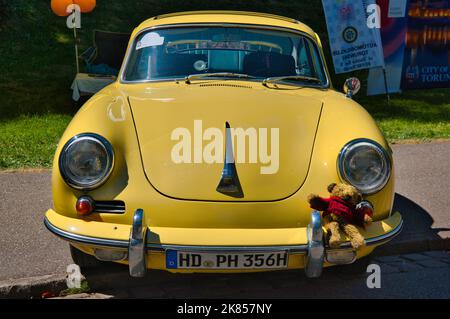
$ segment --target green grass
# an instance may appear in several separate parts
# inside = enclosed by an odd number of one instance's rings
[[[75,74],[73,39],[71,30],[66,28],[66,18],[55,16],[50,9],[50,1],[26,0],[0,1],[0,111],[0,169],[10,169],[28,167],[50,167],[56,144],[65,127],[79,107],[71,99],[70,85]],[[97,7],[93,13],[82,15],[82,28],[80,32],[80,52],[92,45],[92,30],[97,29],[121,32],[129,32],[142,21],[154,15],[178,11],[223,9],[267,12],[287,16],[301,20],[312,27],[321,36],[328,64],[332,68],[325,22],[320,1],[232,0],[217,0],[213,1],[197,0],[111,0],[97,2]],[[384,97],[364,97],[364,88],[356,98],[373,115],[389,140],[450,138],[450,89],[441,90],[413,91],[393,96],[390,105],[386,104]],[[333,76],[335,87],[341,87],[346,75]],[[362,81],[366,78],[366,72],[356,72]]]
[[[86,293],[89,293],[91,289],[90,288],[88,282],[85,280],[84,279],[81,283],[80,288],[69,288],[62,291],[59,294],[60,297],[63,297],[71,295]]]
[[[5,169],[11,169],[27,167],[32,167],[47,168],[51,167],[54,153],[59,139],[72,116],[66,115],[57,115],[51,114],[43,116],[34,116],[20,117],[4,122],[0,122],[0,168]]]
[[[390,142],[395,142],[401,140],[427,140],[439,138],[446,139],[450,139],[450,89],[435,89],[431,90],[410,91],[400,94],[391,95],[391,102],[388,104],[385,96],[368,97],[366,96],[357,97],[356,100],[364,106],[374,118],[385,135]]]

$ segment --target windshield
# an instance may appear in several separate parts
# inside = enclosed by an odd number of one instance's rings
[[[165,29],[151,30],[140,34],[134,42],[123,77],[124,81],[140,81],[177,79],[196,74],[221,73],[234,73],[262,79],[270,77],[295,76],[302,76],[320,79],[322,85],[326,84],[325,72],[316,45],[308,38],[297,33],[254,28],[234,27],[179,27]],[[285,80],[297,82],[302,79],[293,77]],[[202,80],[212,79],[213,77],[202,77]]]

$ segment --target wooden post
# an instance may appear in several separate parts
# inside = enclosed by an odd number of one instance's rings
[[[390,96],[388,86],[386,70],[383,66],[384,83],[385,85],[385,90],[387,98],[388,105],[390,102]]]
[[[77,74],[80,73],[79,60],[78,55],[79,57],[78,50],[78,44],[77,33],[76,28],[77,30],[76,24],[75,24],[73,29],[74,31],[75,50],[75,54],[76,64]]]

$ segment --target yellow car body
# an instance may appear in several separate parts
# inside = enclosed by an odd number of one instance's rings
[[[233,79],[202,79],[202,85],[171,81],[153,81],[138,83],[127,83],[121,78],[93,96],[77,113],[62,136],[55,155],[52,182],[54,208],[47,211],[44,222],[50,230],[83,252],[92,255],[99,249],[130,253],[130,235],[136,211],[143,210],[142,226],[145,231],[144,246],[145,267],[176,272],[228,272],[259,271],[268,269],[169,269],[166,264],[166,251],[170,249],[192,251],[272,251],[287,250],[289,257],[287,269],[304,268],[307,263],[311,238],[308,234],[312,211],[306,198],[311,192],[327,197],[327,184],[341,180],[337,165],[337,159],[342,148],[350,141],[363,138],[377,142],[391,155],[390,147],[372,118],[360,105],[332,88],[330,83],[326,88],[302,87],[294,88],[290,85],[279,84],[280,89],[269,88],[256,81]],[[226,121],[237,127],[280,127],[279,169],[277,174],[259,175],[260,165],[236,163],[244,196],[233,199],[215,190],[224,167],[222,163],[177,164],[169,159],[174,142],[170,134],[175,127],[192,127],[196,119],[202,119],[204,127],[223,127]],[[59,158],[65,144],[73,137],[87,132],[101,135],[110,142],[114,150],[114,164],[111,175],[103,185],[90,191],[77,190],[68,185],[62,176],[59,167]],[[279,28],[301,33],[314,41],[323,55],[319,37],[307,26],[291,19],[263,14],[236,12],[194,12],[162,16],[147,20],[134,30],[128,48],[130,52],[134,38],[145,30],[178,25],[240,25]],[[374,223],[362,230],[367,245],[356,252],[358,258],[368,255],[373,249],[394,237],[401,229],[402,221],[400,214],[391,212],[394,196],[394,167],[389,178],[382,190],[364,197],[375,206]],[[126,206],[123,214],[99,213],[81,216],[74,210],[78,198],[86,194],[98,201],[122,201]],[[129,257],[116,262],[128,264]],[[332,264],[325,259],[323,263],[325,267]],[[348,245],[342,245],[342,250],[349,250]]]

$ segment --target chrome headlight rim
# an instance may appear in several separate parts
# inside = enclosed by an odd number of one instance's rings
[[[391,154],[381,145],[377,142],[373,140],[365,138],[358,138],[351,141],[344,145],[339,154],[337,163],[339,176],[344,181],[355,187],[364,195],[372,195],[382,190],[386,185],[389,181],[391,177],[392,167],[392,162],[393,162]],[[370,188],[366,190],[358,187],[351,182],[350,178],[346,175],[345,170],[345,156],[349,150],[358,144],[368,144],[375,149],[378,153],[382,154],[386,164],[387,173],[385,178],[375,187]]]
[[[92,190],[97,188],[103,185],[107,181],[111,174],[114,166],[115,158],[113,148],[109,141],[101,135],[94,133],[82,133],[76,135],[70,139],[66,143],[63,147],[60,153],[59,158],[59,170],[62,177],[66,184],[73,188],[77,190],[86,191]],[[78,183],[74,181],[70,178],[65,170],[64,165],[64,161],[66,160],[67,150],[76,143],[83,141],[84,140],[89,140],[94,141],[100,145],[105,151],[107,155],[108,162],[106,167],[105,172],[101,178],[93,183],[85,184]]]

